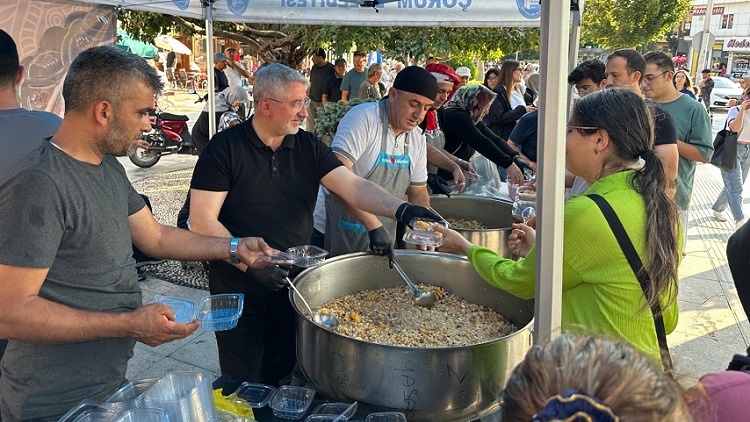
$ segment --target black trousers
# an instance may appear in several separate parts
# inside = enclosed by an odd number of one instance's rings
[[[750,224],[745,224],[731,236],[727,244],[727,256],[728,262],[741,304],[746,314],[750,314]]]
[[[211,263],[209,274],[209,285],[211,294],[234,293],[241,293],[245,295],[244,309],[237,326],[232,330],[216,332],[221,373],[239,380],[278,386],[280,381],[292,372],[296,363],[295,313],[290,303],[287,289],[271,292],[234,267],[224,262],[216,261]]]

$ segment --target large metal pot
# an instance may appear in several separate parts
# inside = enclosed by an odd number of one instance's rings
[[[440,286],[471,302],[493,308],[519,327],[519,331],[503,338],[473,346],[449,348],[412,348],[382,345],[349,338],[321,327],[311,321],[304,306],[295,294],[290,291],[290,298],[297,313],[297,357],[302,370],[315,389],[327,399],[350,402],[355,400],[372,406],[405,412],[410,421],[465,421],[482,417],[499,409],[498,399],[512,368],[522,360],[532,341],[533,302],[520,299],[490,285],[477,275],[470,262],[456,255],[410,251],[397,251],[396,258],[404,270],[415,283],[427,283]],[[317,307],[330,300],[354,292],[403,285],[396,271],[389,269],[387,259],[367,253],[356,253],[333,258],[318,266],[307,270],[298,276],[295,283],[312,307]]]
[[[488,229],[478,230],[453,228],[473,244],[486,247],[495,251],[504,258],[517,259],[507,248],[507,241],[512,231],[512,203],[489,198],[468,196],[453,196],[449,198],[442,196],[430,196],[430,206],[445,218],[455,218],[469,220],[475,220],[484,224]]]

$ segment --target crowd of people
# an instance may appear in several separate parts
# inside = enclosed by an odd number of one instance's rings
[[[64,81],[65,118],[21,109],[14,94],[23,74],[14,40],[0,30],[0,128],[22,120],[26,129],[4,134],[0,146],[13,153],[0,155],[0,338],[9,339],[0,364],[0,418],[5,421],[54,420],[83,399],[100,400],[121,385],[136,340],[153,346],[189,336],[199,323],[176,323],[173,309],[159,303],[142,305],[132,254],[133,244],[150,256],[165,259],[210,261],[209,287],[212,294],[245,293],[244,311],[236,328],[216,333],[221,376],[216,385],[236,385],[244,381],[275,385],[305,383],[296,363],[294,312],[284,289],[301,270],[293,266],[273,265],[258,257],[308,243],[325,247],[333,256],[369,250],[391,261],[400,226],[409,226],[414,218],[441,219],[430,207],[430,193],[447,195],[446,180],[462,185],[478,153],[495,164],[507,180],[520,184],[536,172],[540,76],[533,65],[508,60],[484,73],[482,82],[474,81],[469,67],[451,67],[432,58],[425,66],[370,64],[364,52],[354,52],[351,70],[343,58],[328,63],[325,50],[314,50],[308,76],[278,63],[249,72],[232,60],[236,52],[232,47],[215,56],[216,117],[204,110],[192,132],[200,151],[184,210],[190,222],[178,229],[157,223],[115,157],[126,155],[150,124],[148,116],[164,84],[146,60],[112,47],[92,47],[75,58]],[[672,367],[666,337],[678,324],[678,268],[684,256],[684,239],[697,162],[708,162],[713,149],[709,114],[690,94],[689,78],[679,73],[666,53],[615,50],[605,62],[590,60],[579,64],[567,77],[576,95],[565,133],[566,183],[572,194],[564,207],[562,334],[545,346],[534,346],[512,374],[503,393],[503,421],[591,420],[596,421],[728,421],[743,411],[725,391],[745,391],[750,385],[750,374],[740,371],[706,375],[692,391],[684,391],[670,375]],[[487,283],[523,298],[535,297],[536,233],[528,224],[514,224],[508,248],[521,259],[504,259],[493,250],[472,244],[452,229],[433,227],[445,237],[440,251],[464,254]],[[750,136],[746,132],[750,94],[750,78],[743,82],[747,99],[730,110],[727,125],[741,135],[737,169],[724,175],[726,189],[713,208],[720,213],[728,204],[739,228],[744,222],[742,188],[750,162]],[[315,135],[316,114],[329,103],[365,97],[375,100],[353,107],[342,119],[329,147]],[[743,226],[731,240],[737,249],[729,256],[733,274],[747,274],[750,230]],[[253,78],[254,110],[240,109],[249,100],[241,79]],[[750,308],[750,289],[737,283],[742,303]],[[206,127],[213,117],[222,130],[210,138]]]

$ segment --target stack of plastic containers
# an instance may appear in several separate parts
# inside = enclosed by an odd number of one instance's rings
[[[210,377],[202,373],[180,372],[174,372],[161,379],[157,382],[143,394],[143,404],[145,408],[153,408],[165,410],[170,422],[218,422],[215,410]]]

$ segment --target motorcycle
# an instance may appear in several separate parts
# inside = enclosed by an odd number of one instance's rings
[[[138,167],[147,168],[156,164],[162,155],[175,153],[186,154],[197,154],[197,150],[193,145],[187,123],[189,119],[186,115],[180,115],[163,112],[157,108],[150,117],[152,130],[142,134],[141,139],[149,143],[148,149],[137,147],[133,153],[129,156],[130,161]]]

